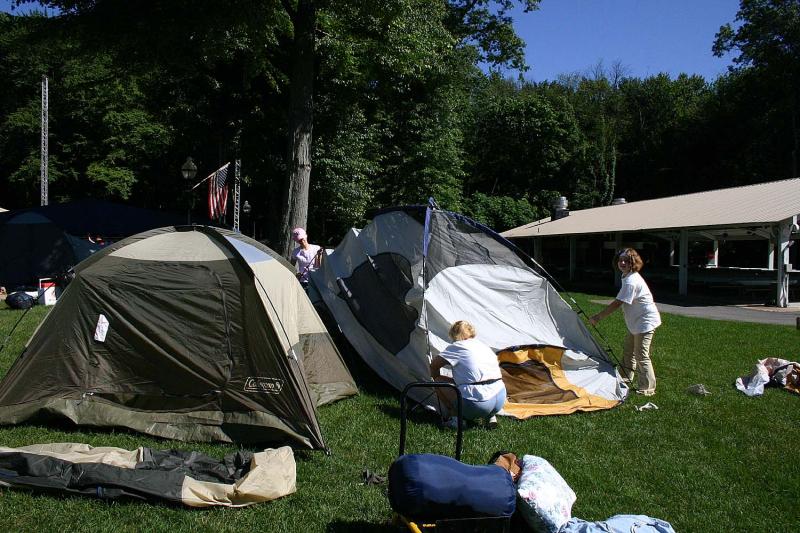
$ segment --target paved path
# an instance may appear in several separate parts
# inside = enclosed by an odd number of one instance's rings
[[[787,308],[780,308],[761,306],[724,305],[690,306],[684,306],[660,303],[655,303],[661,312],[685,316],[719,320],[771,324],[795,326],[800,315],[800,305],[794,304]],[[592,300],[592,302],[607,305],[612,300]]]

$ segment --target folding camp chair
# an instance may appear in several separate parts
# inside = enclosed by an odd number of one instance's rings
[[[403,526],[415,533],[433,532],[440,533],[510,533],[511,522],[509,517],[454,518],[440,519],[432,523],[425,523],[398,513],[394,513],[394,523],[399,526]],[[400,406],[401,426],[400,431],[399,456],[405,455],[405,448],[407,428],[408,402],[408,396],[411,390],[419,388],[449,388],[455,391],[457,400],[457,424],[456,445],[454,458],[460,462],[463,442],[463,403],[461,393],[457,386],[451,383],[437,382],[413,382],[404,387],[402,392]]]

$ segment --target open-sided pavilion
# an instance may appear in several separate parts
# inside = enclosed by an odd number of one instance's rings
[[[799,240],[798,217],[800,213],[800,178],[786,180],[613,205],[570,212],[559,208],[553,216],[506,231],[501,235],[519,242],[531,241],[534,258],[541,263],[544,239],[567,238],[569,243],[569,278],[574,280],[577,268],[576,253],[579,240],[604,234],[613,241],[616,249],[645,235],[669,241],[670,266],[677,268],[678,293],[687,296],[689,283],[689,242],[700,240],[711,241],[706,268],[719,268],[719,242],[760,240],[765,242],[763,268],[749,269],[735,278],[737,283],[757,283],[764,284],[764,271],[770,271],[768,285],[775,287],[775,304],[780,307],[788,307],[790,294],[790,273],[797,272],[790,261],[790,247]],[[798,258],[798,251],[793,251],[791,257]]]

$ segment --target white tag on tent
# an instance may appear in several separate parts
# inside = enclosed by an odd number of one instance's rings
[[[94,340],[101,342],[105,342],[106,337],[109,325],[108,319],[101,313],[99,316],[94,335]]]

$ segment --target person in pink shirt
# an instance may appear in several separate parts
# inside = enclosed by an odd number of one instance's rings
[[[296,266],[297,271],[296,276],[305,289],[309,282],[309,273],[320,267],[324,249],[317,245],[309,243],[306,231],[299,227],[292,230],[292,238],[299,246],[292,251],[290,262]]]

